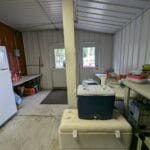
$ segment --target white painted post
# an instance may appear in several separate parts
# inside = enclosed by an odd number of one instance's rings
[[[73,0],[62,0],[62,4],[63,20],[63,25],[64,37],[64,41],[66,56],[66,73],[67,85],[68,103],[71,107],[75,107],[76,105],[76,59],[75,46],[75,42],[74,25],[74,15],[73,4]]]

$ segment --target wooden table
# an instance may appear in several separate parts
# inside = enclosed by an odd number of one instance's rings
[[[128,110],[128,106],[129,98],[130,90],[133,90],[142,96],[150,100],[150,83],[149,82],[145,84],[141,84],[135,83],[129,81],[125,81],[125,86],[126,84],[125,91],[125,96],[124,101],[127,112]]]
[[[126,81],[125,84],[126,85],[125,90],[125,96],[124,101],[127,114],[128,112],[128,106],[129,98],[130,90],[133,90],[142,96],[150,100],[150,83],[142,84],[133,83],[129,81]],[[137,150],[141,150],[141,143],[142,143],[139,137],[138,138],[138,134],[137,133],[138,141],[137,146]],[[148,142],[149,142],[149,138],[145,141]]]
[[[119,84],[118,85],[116,84],[106,84],[110,87],[113,88],[114,92],[115,90],[115,94],[116,100],[124,100],[125,94],[125,88],[121,88]],[[130,99],[133,99],[138,97],[138,94],[132,90],[131,89],[130,96],[129,95]]]
[[[35,74],[37,75],[33,75],[21,76],[21,77],[18,81],[13,83],[14,88],[16,86],[17,86],[21,85],[29,81],[36,79],[37,78],[42,76],[39,74]]]
[[[111,79],[107,79],[106,81],[106,85],[110,86],[112,88],[114,88],[112,89],[116,92],[115,93],[116,100],[124,100],[125,94],[124,95],[125,91],[125,88],[121,88],[117,80]],[[136,98],[138,95],[137,93],[131,90],[129,98],[130,97],[132,99]],[[105,74],[95,74],[96,77],[100,80],[101,80],[101,77],[105,77],[105,79],[107,75]]]

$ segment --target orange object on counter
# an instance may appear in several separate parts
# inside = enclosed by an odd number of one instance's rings
[[[24,91],[24,95],[32,95],[36,93],[36,92],[35,88],[25,88]]]

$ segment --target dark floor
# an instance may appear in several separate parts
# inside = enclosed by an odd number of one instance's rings
[[[62,89],[64,90],[52,90],[52,92],[40,103],[43,104],[67,104],[67,90],[66,90]]]

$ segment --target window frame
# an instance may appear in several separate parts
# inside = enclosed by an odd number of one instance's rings
[[[65,64],[64,67],[57,67],[56,63],[56,59],[55,50],[59,49],[63,49],[66,54],[65,47],[64,49],[63,45],[62,47],[54,47],[53,49],[54,63],[54,68],[57,69],[65,69],[66,67],[66,66]],[[65,53],[64,57],[65,55],[65,57],[64,61],[66,65],[66,55]],[[61,56],[60,54],[59,56]],[[61,61],[60,60],[60,62],[61,62]]]
[[[89,68],[93,69],[91,68],[96,68],[96,46],[92,44],[93,45],[86,44],[88,45],[83,45],[82,48],[82,53],[81,51],[82,55],[82,68],[85,69],[89,69],[87,68],[91,69]],[[94,62],[94,66],[86,66],[88,67],[84,66],[83,53],[84,48],[94,48],[94,51],[95,55],[94,53],[95,57]]]

